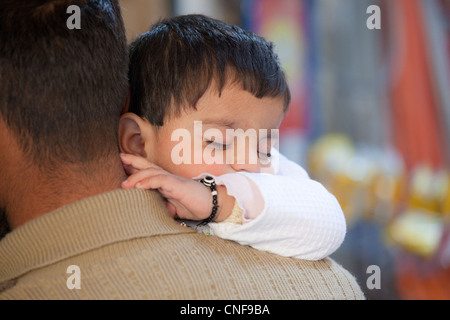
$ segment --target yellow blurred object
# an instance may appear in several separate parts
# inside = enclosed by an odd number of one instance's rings
[[[450,218],[450,191],[449,191],[446,196],[443,200],[442,205],[442,212],[443,212],[445,217]]]
[[[445,197],[448,193],[448,177],[445,171],[434,171],[431,167],[424,165],[420,166],[417,166],[413,171],[411,176],[409,206],[415,208],[421,208],[429,211],[443,213],[442,203]]]
[[[416,210],[409,210],[400,215],[389,224],[387,228],[387,235],[392,242],[416,254],[425,258],[429,258],[435,253],[438,248],[444,232],[444,224],[442,220],[442,217],[435,213]]]
[[[444,217],[449,218],[450,218],[450,171],[442,171],[438,173],[437,182],[436,192],[437,194],[439,206],[439,211]]]
[[[401,208],[402,204],[402,200],[404,196],[406,185],[404,174],[400,173],[390,175],[383,172],[378,172],[376,176],[373,179],[370,188],[370,193],[371,207],[368,209],[372,212],[372,216],[376,219],[384,221],[382,222],[389,221]]]
[[[387,225],[388,240],[409,250],[423,257],[428,257],[437,249],[445,224],[445,217],[450,218],[450,171],[446,170],[437,171],[426,165],[418,166],[411,172],[406,171],[402,161],[393,150],[383,150],[368,146],[355,147],[351,139],[344,135],[336,134],[329,134],[321,138],[310,148],[308,156],[308,164],[311,175],[325,186],[338,200],[344,212],[349,227],[359,219],[368,219]]]
[[[393,152],[372,148],[367,146],[356,149],[351,139],[345,135],[337,134],[329,134],[319,139],[310,149],[308,156],[309,169],[313,177],[321,182],[339,201],[349,224],[362,217],[378,219],[383,221],[390,220],[398,208],[403,197],[404,185],[404,174],[402,166]]]
[[[310,149],[308,155],[308,164],[309,170],[312,176],[323,184],[338,200],[346,216],[347,222],[349,225],[356,219],[355,214],[358,213],[354,210],[352,201],[354,192],[354,185],[352,181],[347,175],[345,169],[350,160],[354,157],[355,151],[352,141],[346,136],[338,134],[329,134],[318,139]]]
[[[355,150],[352,141],[346,136],[338,134],[329,134],[319,139],[310,149],[308,155],[308,163],[310,171],[315,175],[322,176],[326,174],[331,174],[342,171],[348,161],[354,156]]]

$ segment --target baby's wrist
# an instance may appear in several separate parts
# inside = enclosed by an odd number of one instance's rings
[[[220,223],[244,224],[243,219],[243,211],[240,207],[238,202],[236,200],[233,209],[231,215],[225,220]]]
[[[234,197],[229,195],[227,192],[227,190],[226,186],[222,185],[217,185],[216,187],[218,194],[218,201],[219,205],[217,214],[215,220],[214,218],[214,222],[222,222],[229,218],[233,211],[234,206],[236,201]]]
[[[209,188],[211,192],[209,196],[209,201],[211,201],[211,195],[212,197],[212,211],[208,218],[203,219],[199,225],[204,225],[213,222],[219,223],[224,221],[228,219],[233,212],[233,208],[235,207],[236,199],[228,194],[226,186],[222,185],[216,185],[215,180],[213,177],[208,176],[199,181],[204,185]]]

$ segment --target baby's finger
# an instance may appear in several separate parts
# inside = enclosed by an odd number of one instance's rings
[[[132,166],[136,169],[141,170],[149,168],[156,167],[156,165],[155,165],[146,159],[142,157],[136,156],[129,154],[121,154],[120,156],[122,161],[124,165]]]
[[[123,166],[125,171],[127,174],[127,175],[131,176],[131,175],[136,173],[140,170],[134,168],[133,166],[124,164]]]
[[[135,188],[139,182],[141,182],[156,175],[161,174],[161,170],[154,168],[147,168],[149,169],[139,170],[134,173],[129,177],[122,183],[122,188],[126,189]]]
[[[154,190],[162,188],[164,183],[164,180],[167,176],[160,174],[154,176],[148,177],[138,181],[135,186],[135,188],[140,189],[149,190],[147,189],[152,189]],[[162,191],[161,189],[160,192]]]

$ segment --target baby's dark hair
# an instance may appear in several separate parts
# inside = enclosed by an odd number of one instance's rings
[[[129,77],[131,89],[130,111],[148,120],[153,126],[163,126],[167,116],[171,115],[178,116],[184,107],[196,108],[197,103],[215,80],[220,95],[225,85],[229,83],[240,84],[243,89],[258,98],[271,97],[282,97],[287,111],[291,98],[289,88],[278,58],[274,51],[273,44],[251,32],[202,15],[185,15],[161,21],[133,42],[130,47],[130,66]]]

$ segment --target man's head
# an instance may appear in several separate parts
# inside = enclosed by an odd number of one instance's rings
[[[83,163],[108,156],[115,149],[117,125],[127,88],[127,72],[126,43],[123,23],[121,19],[117,1],[49,0],[7,0],[0,3],[0,93],[0,117],[17,138],[21,148],[31,160],[45,168],[50,162],[56,165],[67,163]],[[81,29],[70,30],[67,26],[68,15],[67,8],[71,5],[78,5],[81,10]]]
[[[225,133],[226,129],[254,129],[257,133],[261,129],[277,129],[290,102],[290,92],[278,58],[271,43],[251,32],[201,15],[188,15],[165,20],[153,26],[150,31],[142,35],[132,43],[130,50],[130,70],[129,74],[131,90],[130,111],[143,119],[154,128],[156,138],[148,143],[144,152],[134,152],[139,149],[126,144],[133,139],[121,139],[122,149],[126,152],[139,153],[166,169],[178,174],[188,176],[181,166],[172,166],[167,162],[171,155],[166,145],[170,143],[172,131],[183,128],[190,130],[194,140],[194,121],[203,121],[206,125],[203,129],[216,128],[223,132],[223,139],[215,139],[217,144],[224,145]],[[200,167],[190,173],[204,169],[217,174],[232,171],[231,167],[219,169]],[[135,117],[137,125],[144,123]],[[145,140],[144,135],[140,135],[140,140]],[[239,127],[228,126],[223,124],[232,124]],[[207,137],[199,137],[203,142]],[[228,144],[232,144],[228,136]]]
[[[11,149],[0,149],[0,164],[11,163],[12,151],[27,161],[27,167],[35,167],[44,175],[61,176],[66,167],[77,168],[81,174],[92,171],[113,155],[118,156],[117,135],[118,120],[127,94],[128,55],[124,27],[117,0],[2,0],[0,4],[0,129],[3,133],[0,148],[7,148],[9,143]],[[73,12],[67,9],[73,4],[80,8],[80,29],[68,29],[68,20]],[[12,186],[14,181],[1,181],[0,186],[0,206],[6,206],[4,198],[8,188],[8,182]],[[1,167],[1,173],[10,178],[12,167]]]

